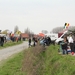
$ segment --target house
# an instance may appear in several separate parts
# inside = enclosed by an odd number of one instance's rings
[[[21,39],[24,41],[29,38],[29,35],[25,33],[21,33]]]

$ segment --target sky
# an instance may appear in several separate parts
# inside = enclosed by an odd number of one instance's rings
[[[64,26],[65,23],[69,23],[71,25],[69,26],[74,26],[75,24],[75,0],[0,0],[0,30],[3,30],[7,29],[13,31],[14,31],[15,26],[19,26],[18,27],[21,32],[25,32],[23,31],[27,28],[31,29],[29,30],[37,34],[38,33],[39,33],[43,30],[48,30],[46,31],[51,32],[53,28]]]

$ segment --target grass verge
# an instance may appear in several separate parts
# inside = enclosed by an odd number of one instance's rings
[[[22,43],[24,41],[20,41],[16,42],[9,42],[5,43],[3,47],[1,45],[0,48],[1,49],[12,46],[17,45]]]
[[[21,69],[22,67],[23,56],[24,58],[23,54],[24,56],[23,52],[21,52],[16,55],[13,56],[15,57],[10,58],[10,59],[5,61],[4,63],[3,61],[3,65],[1,62],[0,71],[0,75],[25,75],[24,71],[23,73]]]
[[[39,75],[40,74],[40,70],[42,74],[43,65],[44,61],[45,49],[41,46],[37,46],[35,47],[29,48],[31,49],[25,52],[25,56],[23,62],[23,64],[22,71],[26,73],[26,75]]]
[[[25,71],[27,75],[75,75],[75,57],[71,55],[65,55],[65,56],[58,54],[58,50],[59,46],[58,45],[54,46],[55,45],[50,45],[44,52],[43,50],[40,46],[39,48],[38,46],[33,49],[27,53],[25,60],[24,58],[24,62],[23,66]]]
[[[45,54],[45,58],[44,56],[45,60],[45,61],[43,65],[45,67],[40,71],[39,75],[71,75],[75,75],[75,57],[70,55],[63,55],[65,56],[58,54],[58,47],[60,46],[55,46],[51,45],[46,51]],[[43,71],[42,74],[41,73],[41,71]]]
[[[0,67],[0,75],[75,75],[75,57],[70,55],[67,55],[63,56],[59,54],[58,53],[58,46],[50,45],[50,46],[46,48],[46,51],[42,46],[38,46],[34,47],[28,49],[23,52],[20,53],[13,58],[9,60],[4,64],[2,64],[4,65]]]

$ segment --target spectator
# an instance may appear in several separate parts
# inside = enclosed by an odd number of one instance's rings
[[[35,46],[35,37],[33,37],[33,46]]]
[[[72,37],[72,34],[70,34],[68,40],[68,41],[70,45],[72,55],[73,55],[75,51],[74,50],[74,41]]]
[[[18,42],[18,37],[16,37],[16,42]]]
[[[67,49],[67,45],[68,43],[66,37],[64,37],[64,40],[62,46],[62,54],[68,54]]]
[[[1,40],[1,46],[5,45],[4,44],[4,37],[0,37],[1,38],[0,42]]]
[[[31,38],[29,38],[29,47],[31,47]]]

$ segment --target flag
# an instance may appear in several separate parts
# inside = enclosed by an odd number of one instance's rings
[[[69,23],[65,23],[64,27],[66,30],[69,26]]]

